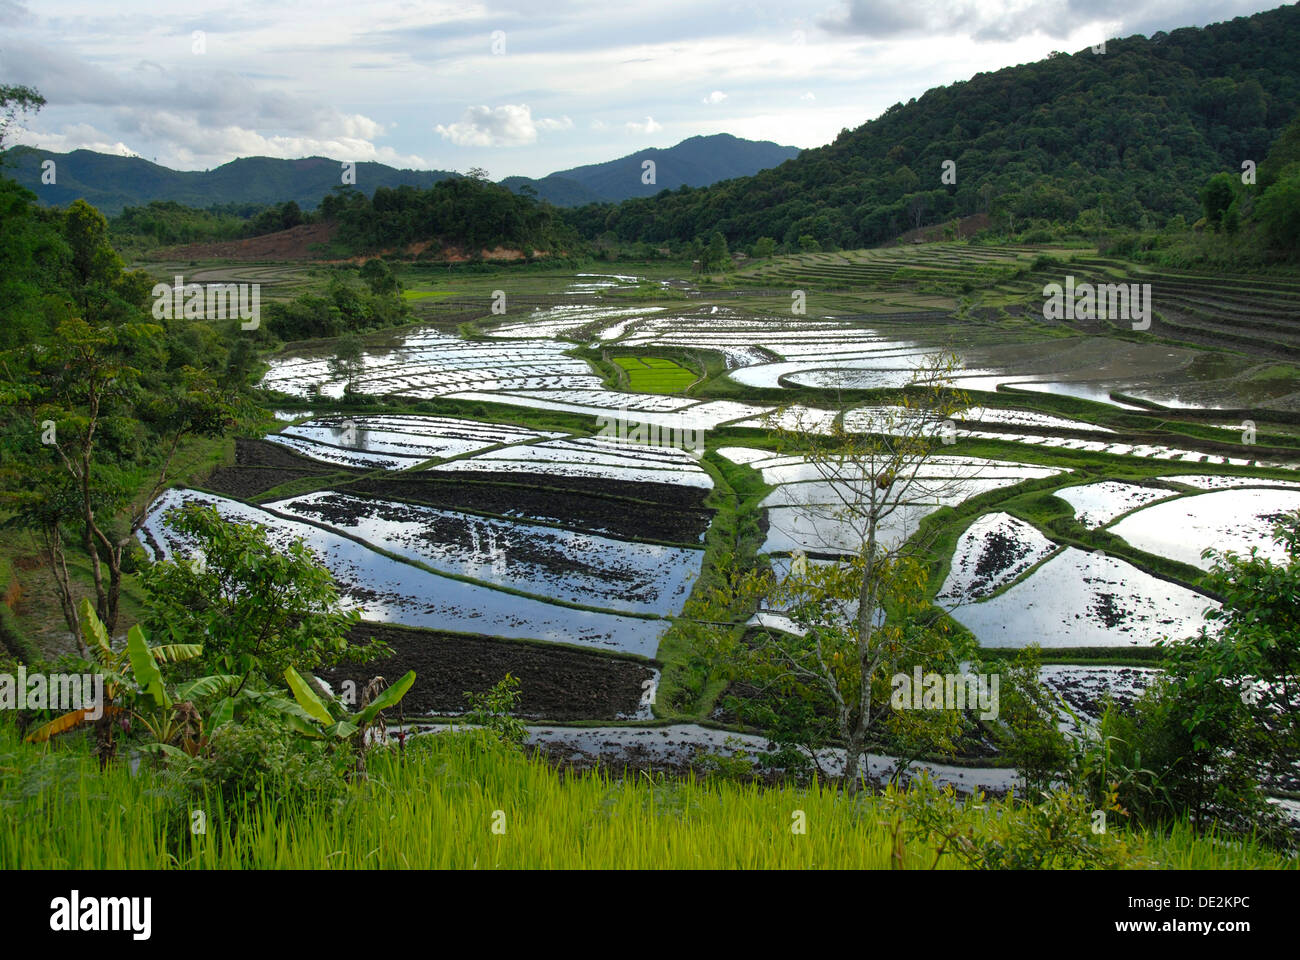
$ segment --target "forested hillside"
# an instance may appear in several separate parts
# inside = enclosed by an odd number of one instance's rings
[[[199,208],[228,204],[277,204],[290,201],[311,210],[342,180],[341,162],[323,157],[284,159],[264,157],[239,158],[209,171],[176,171],[138,157],[121,157],[81,149],[63,154],[26,147],[15,147],[5,155],[6,174],[35,193],[43,205],[64,206],[81,197],[109,216],[153,202],[172,202]],[[401,170],[380,163],[360,162],[355,165],[355,184],[368,193],[381,186],[392,187],[407,185],[423,188],[456,175],[452,172],[431,170]],[[42,164],[49,159],[55,162],[55,183],[42,183]]]
[[[702,189],[684,188],[649,199],[583,207],[567,216],[589,238],[611,231],[618,240],[656,242],[722,233],[730,243],[751,243],[766,235],[792,247],[804,236],[823,248],[859,248],[891,239],[907,229],[985,211],[1015,229],[1029,220],[1078,224],[1085,229],[1161,227],[1180,214],[1190,224],[1200,216],[1199,191],[1209,176],[1222,171],[1241,171],[1244,160],[1259,162],[1300,104],[1300,8],[1294,5],[1230,22],[1108,41],[1103,52],[1084,50],[976,76],[891,107],[883,115],[779,167]],[[943,181],[946,160],[952,175]]]

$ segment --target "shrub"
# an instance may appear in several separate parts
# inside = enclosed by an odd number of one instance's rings
[[[218,798],[228,815],[263,800],[272,800],[289,806],[337,799],[346,789],[345,774],[350,765],[350,753],[345,743],[328,750],[326,743],[307,740],[292,733],[275,719],[254,713],[246,723],[225,726],[214,734],[206,754],[190,759],[185,765],[172,767],[169,772],[178,796],[188,803],[210,803]]]
[[[1110,869],[1145,866],[1116,833],[1108,828],[1086,797],[1066,789],[1041,792],[1039,801],[1030,803],[1009,797],[991,807],[981,826],[972,815],[986,810],[983,794],[959,803],[951,787],[937,789],[925,776],[905,792],[887,791],[885,798],[901,815],[895,826],[895,863],[901,865],[903,858],[903,838],[935,846],[935,866],[948,854],[976,869]]]
[[[478,725],[497,735],[501,741],[516,747],[522,747],[528,736],[526,725],[512,714],[519,704],[519,680],[508,672],[504,678],[489,690],[481,693],[465,692],[465,696],[470,705],[465,717],[469,723]]]

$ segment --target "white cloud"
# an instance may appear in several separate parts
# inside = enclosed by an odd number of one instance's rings
[[[481,147],[508,147],[528,145],[537,142],[539,130],[550,131],[573,129],[573,121],[566,116],[561,118],[533,118],[528,104],[507,105],[497,107],[475,106],[467,108],[459,121],[448,125],[436,124],[435,131],[458,146]]]
[[[33,130],[24,131],[16,141],[57,152],[85,149],[124,156],[139,155],[176,169],[210,169],[237,157],[262,156],[289,159],[318,156],[351,161],[375,161],[402,168],[428,169],[430,165],[422,156],[400,153],[388,147],[378,147],[367,139],[344,135],[318,137],[279,135],[266,136],[257,131],[234,125],[212,127],[191,116],[162,111],[124,111],[116,112],[117,126],[132,133],[131,139],[142,145],[135,149],[88,124],[71,125],[56,133]]]
[[[111,136],[88,124],[76,124],[66,128],[60,133],[52,133],[30,128],[18,128],[13,142],[59,153],[82,149],[119,156],[134,156],[138,153],[119,140],[115,141]]]
[[[800,96],[800,100],[807,101],[815,101],[816,97],[814,93],[809,91]]]
[[[702,103],[713,105],[721,103],[728,98],[727,94],[718,90],[714,90],[709,95],[702,99]]]
[[[633,122],[626,123],[625,127],[629,132],[643,134],[650,134],[661,131],[663,127],[648,115],[643,123]]]
[[[557,119],[549,118],[539,118],[536,122],[538,129],[548,131],[570,130],[574,128],[574,123],[567,115]]]
[[[977,42],[1007,41],[1035,34],[1061,39],[1067,38],[1084,25],[1117,30],[1157,9],[1170,6],[1165,0],[1016,0],[1012,2],[994,2],[986,0],[955,4],[948,0],[910,0],[904,6],[888,0],[846,0],[838,14],[824,18],[820,24],[827,30],[879,38],[907,35],[964,35]]]

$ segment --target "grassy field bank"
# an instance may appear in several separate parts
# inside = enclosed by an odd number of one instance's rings
[[[701,781],[566,773],[472,733],[433,735],[408,741],[404,754],[393,748],[371,752],[369,782],[348,785],[341,797],[304,793],[289,801],[282,785],[270,784],[261,795],[224,804],[184,793],[165,775],[146,768],[133,777],[123,761],[101,774],[84,744],[71,739],[50,750],[19,743],[12,726],[0,726],[0,869],[233,868],[887,868],[928,869],[935,861],[940,841],[914,835],[914,811],[895,793],[850,799],[828,786],[770,788],[718,778]],[[1117,830],[1104,841],[1128,866],[1176,868],[1279,868],[1295,863],[1250,842],[1227,842],[1177,829],[1170,835]],[[1023,805],[969,803],[957,811],[956,824],[977,838],[1028,836],[1029,815]],[[204,833],[191,832],[201,809]],[[965,865],[945,854],[939,866]]]

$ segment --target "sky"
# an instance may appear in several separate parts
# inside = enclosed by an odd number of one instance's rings
[[[1214,23],[1278,6],[1249,0],[847,0],[716,2],[709,0],[518,0],[488,3],[471,0],[247,0],[195,3],[179,0],[0,0],[0,83],[34,85],[49,103],[8,138],[59,152],[80,148],[143,157],[176,169],[205,170],[242,156],[315,156],[438,170],[486,169],[493,180],[515,174],[536,177],[578,165],[614,159],[647,147],[667,147],[693,135],[723,133],[804,148],[819,146],[933,87],[1043,57],[1055,49],[1074,53],[1108,38]]]

